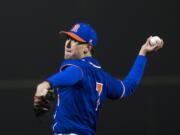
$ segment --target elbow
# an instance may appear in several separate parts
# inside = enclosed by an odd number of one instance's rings
[[[117,100],[121,98],[121,95],[111,95],[107,97],[112,100]]]
[[[112,96],[113,98],[112,99],[116,100],[121,98],[122,93],[120,91],[118,92],[114,95]]]
[[[135,91],[138,85],[138,82],[134,79],[127,79],[129,80],[124,80],[123,83],[125,88],[125,92],[123,97],[127,97],[132,95]]]
[[[122,97],[122,91],[119,87],[119,89],[114,89],[112,93],[111,94],[107,94],[110,95],[107,97],[113,100],[116,100]]]

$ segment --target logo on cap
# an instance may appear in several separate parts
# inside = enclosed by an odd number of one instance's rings
[[[78,25],[77,23],[72,29],[71,31],[76,32],[77,32],[80,27],[79,23]]]

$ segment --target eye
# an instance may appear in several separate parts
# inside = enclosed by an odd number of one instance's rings
[[[70,39],[66,46],[67,48],[71,48],[71,41]]]
[[[70,39],[66,39],[66,44],[70,43]]]
[[[71,38],[71,41],[75,43],[78,42],[76,40]]]
[[[71,40],[71,36],[70,38],[68,35],[66,40]]]
[[[77,45],[80,43],[74,39],[72,39],[70,40],[72,44]]]

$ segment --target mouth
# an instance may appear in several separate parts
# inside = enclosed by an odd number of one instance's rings
[[[65,52],[71,53],[71,50],[65,50]]]

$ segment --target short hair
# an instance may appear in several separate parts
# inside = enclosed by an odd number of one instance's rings
[[[95,55],[95,51],[93,47],[92,47],[90,51],[90,52],[92,56]]]

